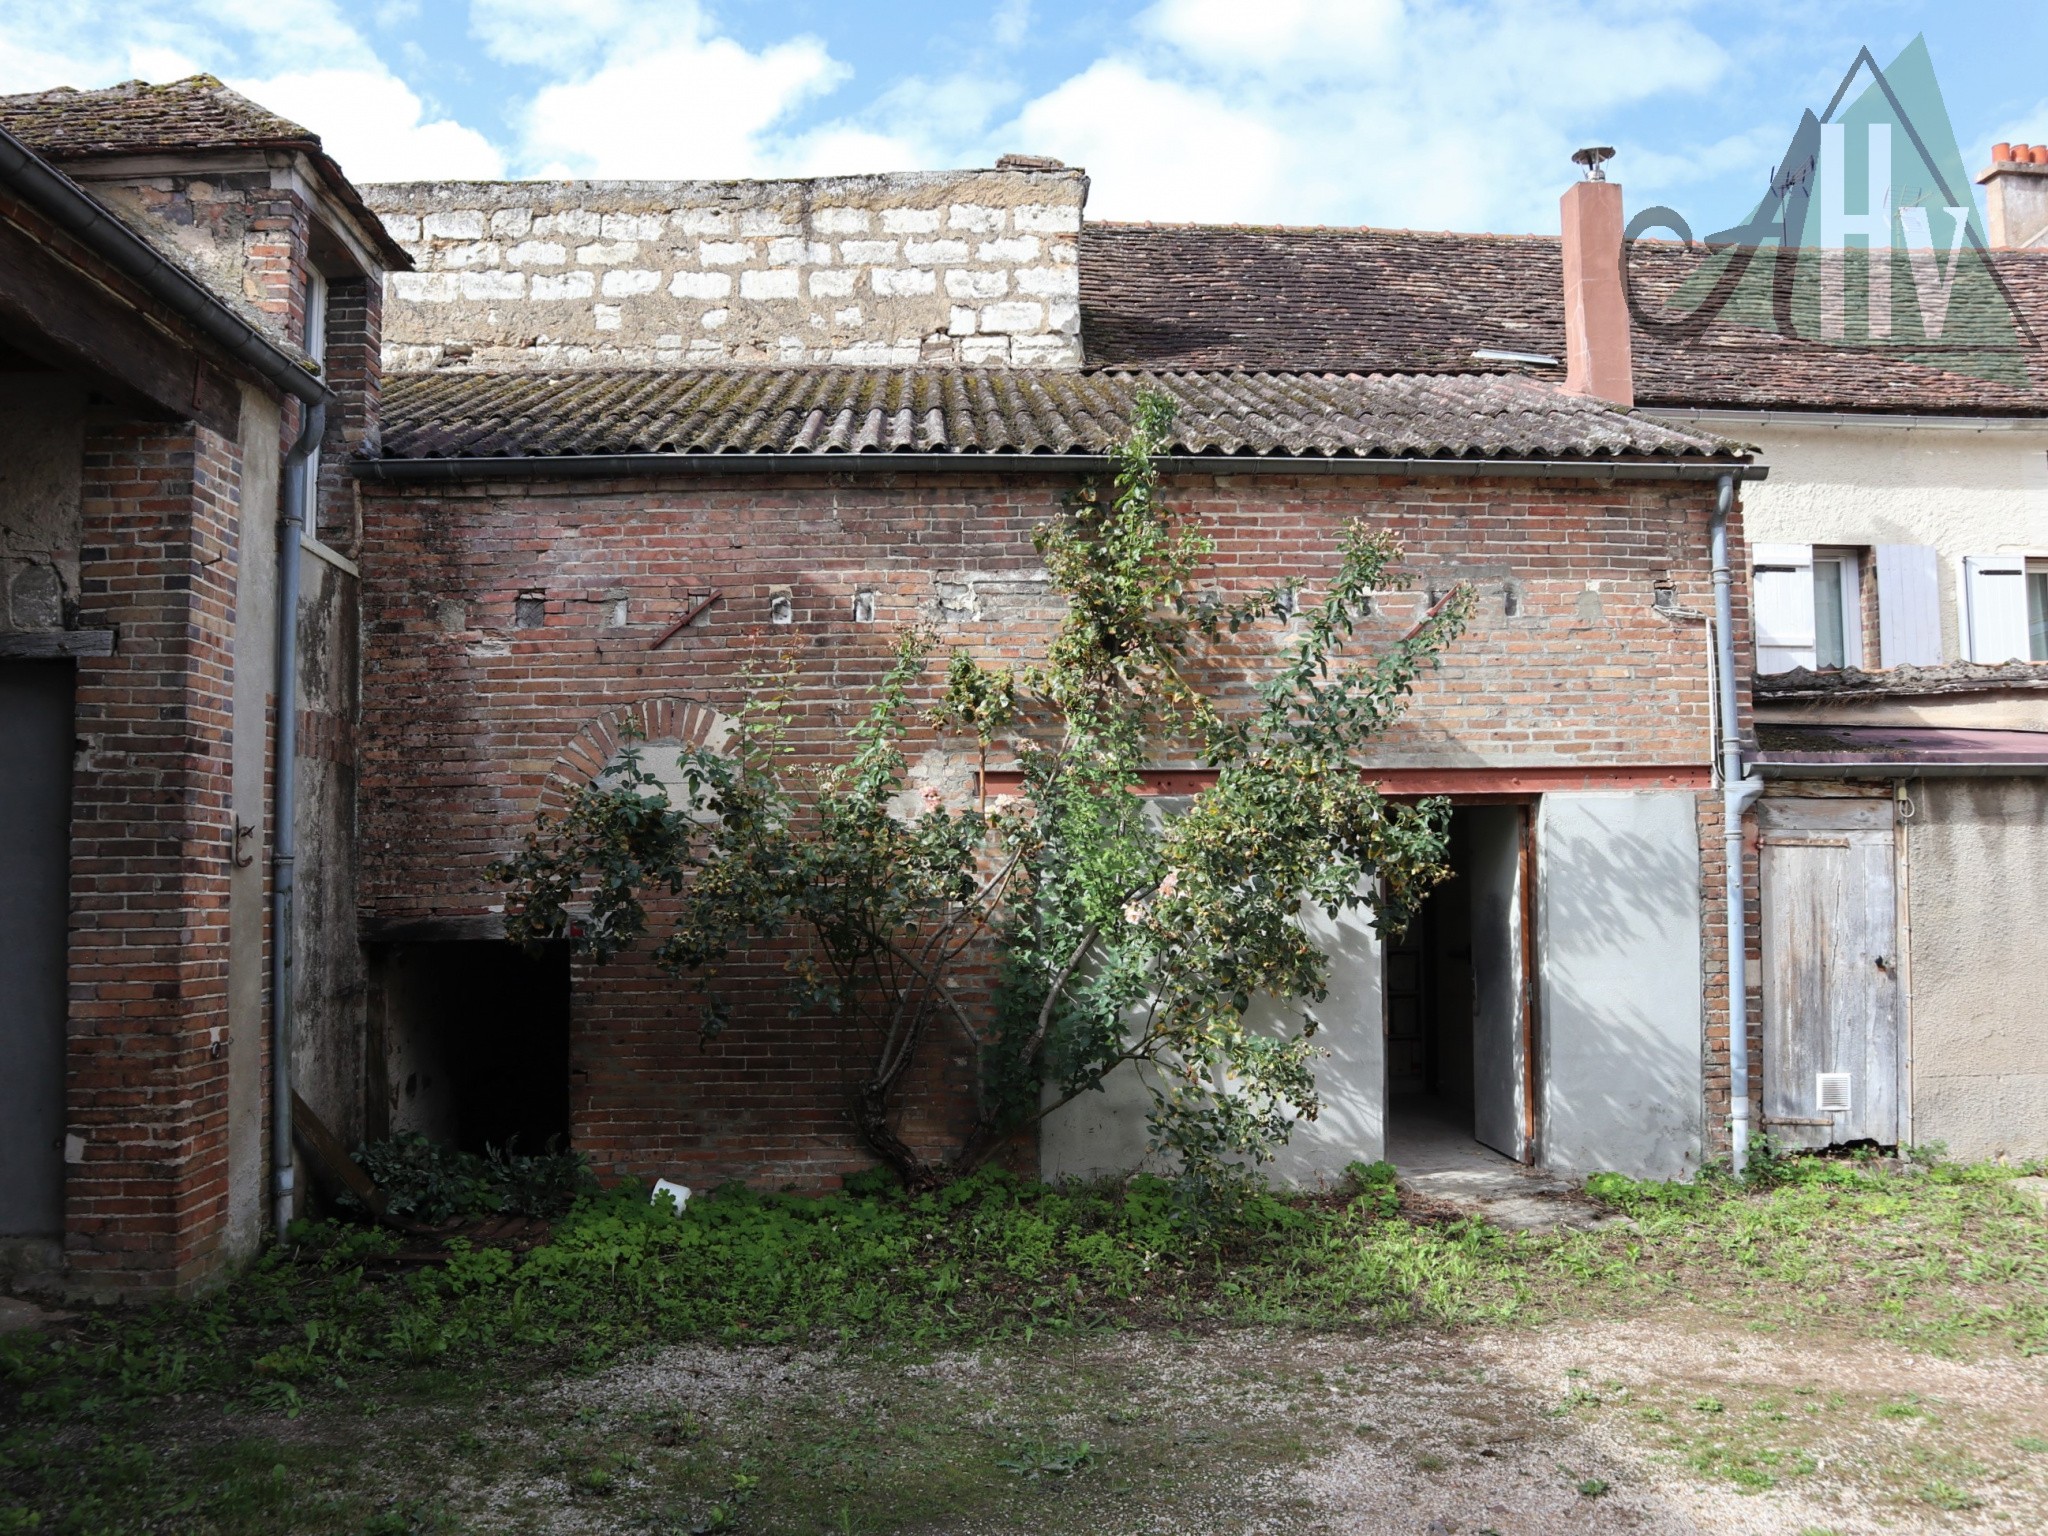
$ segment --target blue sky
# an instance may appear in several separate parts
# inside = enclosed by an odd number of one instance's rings
[[[1746,215],[1806,106],[1821,109],[1861,45],[1885,62],[1924,32],[1967,165],[1977,170],[1995,139],[2048,141],[2048,6],[2033,4],[1784,3],[1576,0],[744,0],[0,0],[0,91],[210,72],[315,129],[358,181],[494,176],[737,177],[989,164],[1007,149],[1054,155],[1091,171],[1090,213],[1106,217],[1550,232],[1576,145],[1613,143],[1630,208],[1669,203],[1706,230]]]

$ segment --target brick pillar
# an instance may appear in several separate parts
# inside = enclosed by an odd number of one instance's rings
[[[66,1172],[66,1252],[74,1277],[86,1289],[121,1291],[190,1286],[216,1264],[227,1211],[227,1006],[234,610],[238,569],[240,461],[237,445],[202,428],[123,424],[88,430],[84,456],[82,595],[89,622],[117,627],[115,654],[79,663],[76,727],[82,746],[74,779],[67,1128],[84,1146]]]
[[[320,539],[353,556],[359,548],[353,479],[347,471],[348,460],[360,451],[378,452],[381,390],[381,280],[372,278],[330,280],[326,318],[325,380],[338,398],[329,413],[322,448],[317,503],[317,529]]]

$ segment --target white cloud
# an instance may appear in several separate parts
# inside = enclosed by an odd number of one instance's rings
[[[1135,42],[1033,100],[987,142],[1052,152],[1092,172],[1091,211],[1099,216],[1382,223],[1425,227],[1553,229],[1557,196],[1573,174],[1568,155],[1625,108],[1660,95],[1705,92],[1727,66],[1724,53],[1680,15],[1611,0],[1260,0],[1159,0],[1138,18]],[[1674,180],[1690,180],[1681,158],[1667,156],[1658,169]]]
[[[353,181],[495,179],[504,175],[504,157],[482,133],[449,120],[423,121],[423,102],[404,82],[379,67],[288,72],[263,79],[227,81],[234,89],[321,135],[325,149]]]
[[[204,6],[158,0],[116,0],[84,14],[72,6],[33,0],[0,2],[0,91],[27,91],[65,84],[91,89],[135,77],[158,82],[210,72],[260,104],[315,131],[347,173],[359,180],[416,177],[489,177],[503,174],[503,157],[480,132],[431,114],[419,96],[387,67],[345,14],[332,0],[208,0]]]

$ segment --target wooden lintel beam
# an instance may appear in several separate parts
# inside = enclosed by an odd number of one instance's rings
[[[193,420],[227,437],[237,435],[241,395],[234,382],[197,351],[174,339],[83,271],[64,262],[17,225],[0,218],[0,317],[14,340],[50,363],[100,376],[130,390],[175,418]]]

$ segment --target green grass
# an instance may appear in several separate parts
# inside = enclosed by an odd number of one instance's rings
[[[1656,1185],[1600,1176],[1591,1190],[1632,1224],[1569,1236],[1510,1235],[1475,1222],[1412,1220],[1401,1214],[1383,1168],[1358,1168],[1342,1195],[1306,1200],[1246,1194],[1223,1213],[1191,1211],[1164,1182],[1056,1191],[995,1172],[915,1199],[887,1189],[810,1198],[725,1189],[675,1215],[631,1187],[585,1198],[531,1254],[457,1247],[444,1264],[392,1274],[388,1233],[333,1224],[304,1226],[214,1297],[135,1312],[95,1312],[69,1333],[0,1338],[0,1529],[82,1536],[138,1530],[404,1532],[454,1529],[438,1495],[383,1487],[335,1456],[420,1458],[479,1484],[543,1473],[554,1498],[654,1511],[675,1530],[774,1527],[770,1512],[828,1488],[853,1522],[874,1506],[936,1519],[1025,1497],[1086,1501],[1159,1484],[1177,1452],[1157,1449],[1167,1429],[1123,1408],[1114,1380],[1086,1437],[1049,1427],[1069,1410],[1052,1394],[1032,1422],[964,1429],[955,1397],[932,1396],[928,1422],[900,1412],[786,1408],[745,1437],[680,1418],[580,1420],[534,1406],[551,1388],[647,1347],[692,1343],[834,1350],[851,1358],[902,1359],[965,1346],[1035,1352],[1129,1328],[1198,1341],[1211,1329],[1250,1326],[1357,1333],[1406,1328],[1471,1329],[1688,1303],[1787,1331],[1821,1328],[1943,1353],[2048,1350],[2048,1225],[2003,1186],[2018,1170],[1939,1166],[1907,1172],[1808,1158],[1770,1166],[1765,1182]],[[1696,1474],[1756,1490],[1808,1475],[1813,1461],[1782,1397],[1730,1402],[1694,1396],[1624,1410]],[[1243,1456],[1298,1458],[1300,1445],[1234,1441],[1227,1426],[1196,1460],[1227,1470]],[[1965,1509],[1967,1469],[1927,1467],[1916,1497],[1935,1508]],[[1864,1408],[1870,1418],[1912,1425],[1934,1411],[1910,1396]],[[1561,1415],[1628,1401],[1605,1384],[1572,1386]]]

